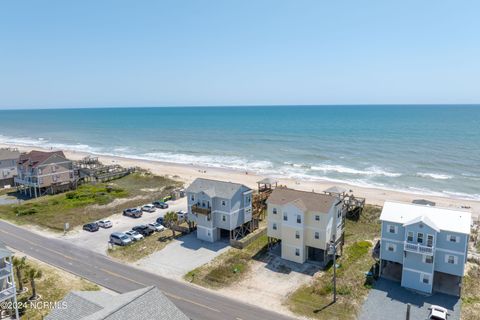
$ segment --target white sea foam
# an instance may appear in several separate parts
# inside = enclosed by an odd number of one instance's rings
[[[327,165],[312,166],[311,169],[317,171],[321,171],[325,173],[330,172],[334,172],[350,174],[359,175],[373,176],[377,176],[398,177],[403,174],[399,173],[389,172],[378,167],[370,167],[363,170],[360,170],[339,165],[331,165],[325,164]]]
[[[447,180],[452,178],[454,178],[450,175],[435,173],[424,173],[420,172],[416,174],[417,176],[425,178],[430,178],[440,180]]]

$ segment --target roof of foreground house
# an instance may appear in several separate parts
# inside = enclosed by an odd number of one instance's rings
[[[70,293],[59,303],[60,307],[64,301],[67,307],[55,309],[44,319],[48,320],[120,320],[124,319],[135,320],[152,320],[156,319],[175,320],[188,320],[189,318],[178,309],[160,290],[152,286],[115,296],[99,291],[75,291]]]
[[[466,234],[470,234],[471,216],[471,212],[455,209],[436,207],[407,203],[387,201],[384,204],[380,218],[380,220],[403,224],[407,225],[421,221],[435,229],[456,232]]]
[[[3,258],[12,256],[12,252],[6,248],[5,244],[1,241],[0,242],[0,259],[4,259]]]
[[[57,151],[47,152],[41,151],[33,150],[28,153],[24,153],[20,155],[19,162],[20,164],[24,164],[27,160],[32,167],[36,167],[37,165],[41,164],[48,159],[53,155],[57,155],[61,157],[66,159],[65,155],[64,155],[63,151]]]
[[[208,196],[213,197],[218,197],[228,199],[232,198],[238,191],[244,192],[251,191],[251,189],[241,184],[223,181],[207,179],[203,178],[197,178],[192,183],[185,191],[193,193],[205,192]]]
[[[20,153],[18,150],[14,149],[4,148],[0,148],[0,160],[5,160],[18,159],[20,155]]]
[[[338,200],[335,196],[324,194],[319,193],[296,190],[283,187],[275,188],[269,197],[268,196],[267,203],[278,205],[284,205],[288,203],[292,203],[298,207],[304,210],[316,212],[320,212],[327,213],[330,209]]]

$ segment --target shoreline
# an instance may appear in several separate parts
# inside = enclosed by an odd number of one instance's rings
[[[257,187],[256,181],[262,180],[265,176],[254,173],[231,169],[165,162],[153,160],[139,159],[109,155],[99,155],[94,153],[64,149],[65,156],[72,160],[78,160],[88,156],[95,156],[102,162],[106,164],[118,164],[125,167],[138,167],[149,170],[156,175],[165,175],[181,181],[187,185],[195,179],[199,177],[222,180],[241,183],[253,188]],[[414,199],[427,199],[436,202],[437,206],[451,208],[460,208],[463,206],[469,206],[474,218],[477,219],[480,212],[480,201],[443,196],[431,195],[404,191],[400,191],[371,187],[362,187],[339,182],[334,182],[327,180],[312,181],[288,178],[278,178],[279,184],[288,186],[288,187],[305,191],[311,191],[320,192],[334,185],[340,186],[348,190],[353,190],[354,195],[360,197],[365,197],[367,203],[375,205],[383,205],[384,201],[388,200],[404,202],[410,202]],[[8,144],[0,144],[0,147],[8,147],[15,148],[23,152],[33,150],[51,151],[50,149],[34,146],[28,146]]]

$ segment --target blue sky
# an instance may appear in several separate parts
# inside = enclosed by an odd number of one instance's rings
[[[98,0],[66,1],[5,0],[0,2],[0,108],[127,106],[325,104],[410,103],[480,103],[480,1],[442,0],[363,1],[241,0],[104,1]]]

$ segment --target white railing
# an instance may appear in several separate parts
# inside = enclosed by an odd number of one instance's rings
[[[1,291],[0,292],[0,301],[11,298],[13,296],[15,296],[16,292],[16,291],[15,287],[11,287]]]
[[[423,254],[433,255],[434,248],[432,247],[422,245],[415,243],[410,243],[405,241],[404,244],[404,250],[407,251]]]

